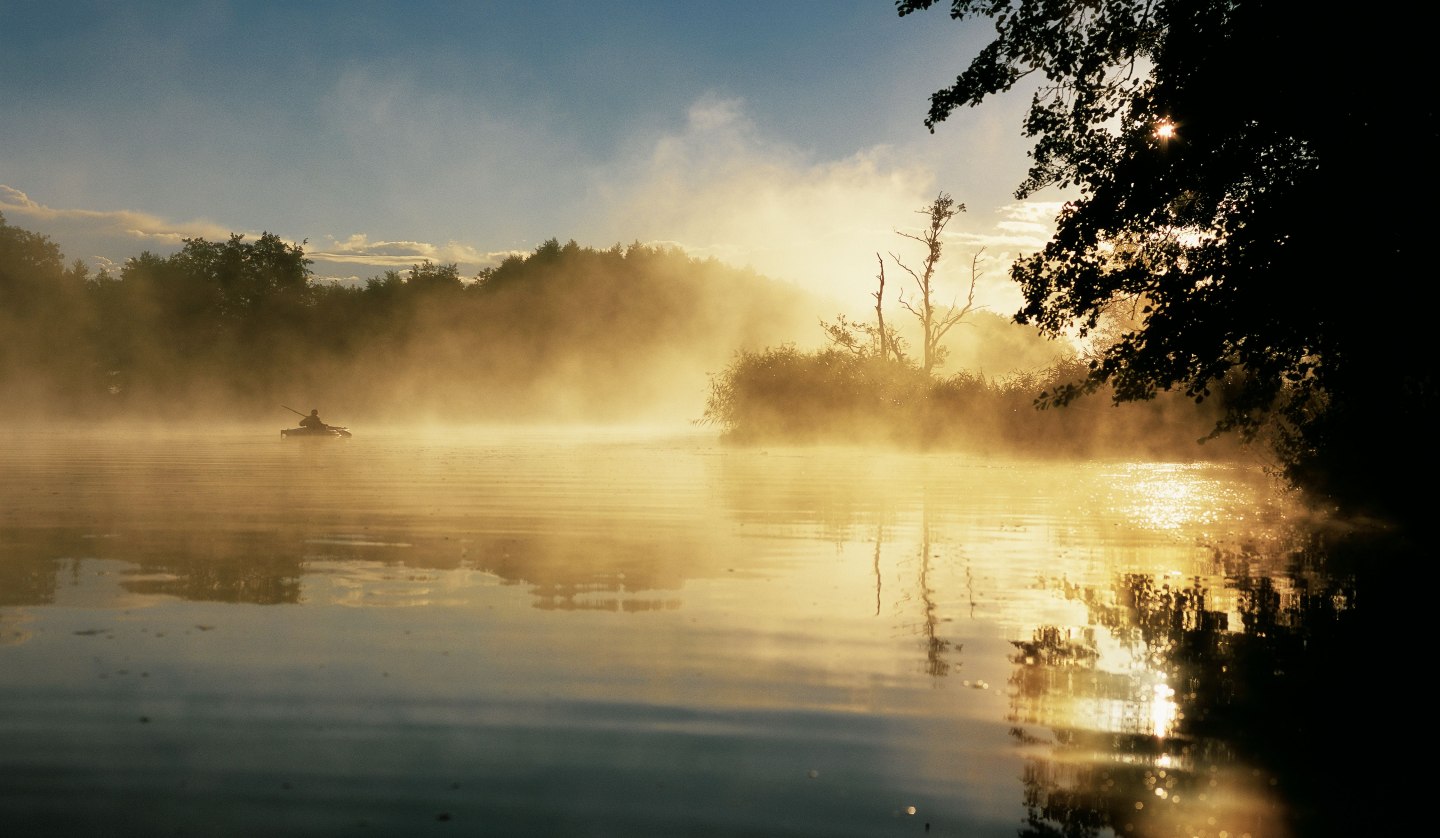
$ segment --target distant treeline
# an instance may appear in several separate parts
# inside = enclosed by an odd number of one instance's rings
[[[0,220],[0,416],[64,419],[115,416],[287,416],[277,405],[319,409],[331,422],[353,417],[484,421],[535,418],[592,421],[638,418],[651,409],[695,418],[705,394],[705,373],[722,367],[736,349],[784,340],[815,305],[796,288],[672,249],[635,244],[599,250],[551,241],[471,277],[461,277],[456,266],[425,263],[350,285],[314,281],[304,250],[271,234],[218,242],[192,239],[170,257],[146,252],[127,261],[117,276],[90,273],[81,262],[66,266],[58,245],[42,235],[10,226]]]
[[[0,418],[57,421],[131,418],[188,421],[222,418],[292,422],[281,406],[318,409],[328,421],[562,421],[695,420],[714,425],[730,440],[759,443],[881,443],[912,447],[969,447],[1045,454],[1191,457],[1231,452],[1230,446],[1197,446],[1216,418],[1181,396],[1116,407],[1099,397],[1059,410],[1036,410],[1038,393],[1083,375],[1083,363],[989,312],[976,312],[954,338],[958,371],[930,376],[912,362],[878,358],[858,344],[801,349],[793,342],[808,333],[824,344],[815,316],[824,303],[797,288],[674,249],[634,244],[598,250],[554,239],[467,278],[454,266],[427,262],[351,284],[316,282],[303,249],[272,234],[214,242],[193,238],[170,257],[146,252],[127,261],[117,276],[69,264],[50,238],[9,225],[0,218]]]

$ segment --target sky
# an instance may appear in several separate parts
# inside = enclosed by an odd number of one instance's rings
[[[932,134],[924,125],[931,93],[949,84],[992,33],[988,22],[953,22],[944,7],[901,18],[890,0],[674,0],[499,2],[209,0],[189,3],[7,0],[0,4],[0,212],[9,224],[50,236],[70,260],[113,272],[144,251],[166,256],[194,236],[214,241],[269,232],[303,246],[318,279],[361,281],[426,261],[457,265],[464,277],[553,238],[599,249],[636,242],[680,248],[836,297],[871,305],[879,252],[918,266],[921,246],[897,234],[918,228],[924,207],[942,191],[967,207],[949,226],[940,286],[959,289],[979,256],[981,304],[1008,315],[1021,305],[1007,265],[1047,239],[1061,196],[1042,193],[1022,204],[1012,196],[1029,162],[1021,125],[1029,94],[1020,90],[954,114]]]

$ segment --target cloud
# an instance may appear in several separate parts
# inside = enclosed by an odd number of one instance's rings
[[[178,245],[187,237],[228,238],[229,232],[219,225],[203,220],[172,222],[146,213],[130,210],[113,210],[57,209],[37,203],[22,191],[0,183],[0,212],[47,223],[52,226],[61,225],[82,228],[96,235],[115,235],[167,245]]]
[[[510,251],[490,252],[481,250],[472,245],[453,241],[441,245],[418,241],[371,241],[366,234],[356,233],[342,240],[329,239],[327,243],[307,249],[307,255],[317,261],[345,264],[359,264],[382,268],[405,268],[427,261],[439,264],[458,264],[463,273],[473,273],[483,266],[495,264],[510,254]]]
[[[899,229],[913,231],[924,221],[921,212],[940,191],[934,167],[885,145],[860,150],[840,160],[817,160],[800,148],[771,141],[747,118],[742,100],[706,96],[693,104],[682,127],[652,140],[647,154],[621,166],[600,188],[610,209],[609,224],[623,237],[651,242],[674,242],[696,257],[709,256],[826,294],[845,303],[868,308],[876,284],[877,252],[887,261],[887,295],[899,280],[888,255],[894,253],[913,266],[923,258],[918,245],[896,234]],[[1018,307],[1018,291],[1008,277],[1008,265],[1018,253],[1037,250],[1049,236],[1042,222],[1049,208],[1020,202],[983,218],[963,213],[950,222],[938,285],[957,290],[970,279],[971,258],[982,249],[978,298],[988,307],[1007,313]]]
[[[961,189],[975,189],[954,173],[954,160],[974,157],[928,138],[924,147],[869,146],[837,158],[777,138],[753,122],[743,99],[708,95],[694,100],[678,121],[657,129],[652,121],[637,123],[602,156],[580,155],[567,140],[546,138],[550,121],[496,120],[482,107],[463,111],[446,97],[424,99],[404,83],[351,74],[336,92],[325,118],[355,145],[362,162],[341,153],[333,170],[320,166],[294,216],[321,228],[304,245],[317,277],[351,280],[421,263],[456,264],[466,277],[553,236],[599,247],[634,241],[674,245],[699,258],[712,258],[828,295],[845,308],[869,308],[876,283],[877,252],[887,260],[887,291],[897,291],[903,274],[890,263],[891,252],[915,266],[922,259],[918,244],[896,235],[897,229],[915,230],[924,220],[920,211],[953,179]],[[0,212],[77,250],[90,265],[110,268],[146,248],[163,255],[177,249],[187,237],[221,241],[236,232],[255,237],[258,232],[201,219],[179,221],[136,210],[98,210],[47,207],[13,186],[0,186]],[[993,203],[956,193],[972,210],[955,217],[948,230],[939,284],[947,293],[969,283],[972,259],[978,257],[980,303],[1005,314],[1018,308],[1019,295],[1007,269],[1016,256],[1038,250],[1049,237],[1059,202]],[[439,149],[464,148],[463,162],[438,167],[445,186],[424,178],[414,159],[392,172],[383,165],[397,149],[414,150],[408,132],[418,124],[444,135],[446,142],[431,141],[416,158],[433,164]],[[361,172],[388,171],[383,178],[355,178]],[[371,131],[379,124],[398,134]],[[537,157],[523,162],[521,148]],[[324,207],[308,202],[322,195]]]
[[[116,271],[139,250],[150,249],[165,256],[181,247],[186,239],[201,238],[212,241],[225,241],[234,233],[254,237],[261,233],[240,231],[206,220],[175,222],[147,213],[131,210],[97,210],[51,207],[35,201],[28,194],[12,186],[0,184],[0,213],[28,228],[43,228],[44,234],[68,247],[79,241],[86,261],[96,268]],[[308,256],[317,263],[366,266],[378,272],[386,269],[407,268],[424,261],[460,265],[462,274],[473,274],[486,265],[496,264],[513,251],[486,251],[469,244],[452,241],[441,244],[418,241],[371,241],[367,234],[354,234],[342,240],[328,239],[324,245],[302,244]]]
[[[80,253],[79,259],[95,269],[117,272],[125,261],[145,250],[166,253],[179,249],[186,238],[226,239],[231,231],[213,222],[201,219],[178,222],[136,210],[99,210],[52,207],[35,201],[25,192],[10,185],[0,184],[0,212],[12,223],[40,232],[63,246],[70,255]]]

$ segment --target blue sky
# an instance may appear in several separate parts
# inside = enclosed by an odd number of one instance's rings
[[[876,251],[919,257],[895,231],[918,223],[917,211],[942,189],[969,207],[951,226],[946,270],[968,277],[970,257],[984,247],[982,297],[1005,314],[1019,304],[1005,264],[1043,242],[1058,195],[1019,206],[1011,196],[1027,166],[1020,118],[1030,96],[1020,92],[956,114],[932,135],[923,125],[930,93],[952,81],[989,34],[988,23],[952,22],[943,8],[900,19],[889,0],[562,2],[92,2],[9,0],[0,6],[0,209],[9,223],[51,236],[70,259],[112,270],[143,251],[171,253],[184,237],[273,234],[304,244],[318,276],[363,279],[424,261],[459,264],[463,276],[552,237],[600,248],[633,242],[664,243],[858,301],[873,287]]]

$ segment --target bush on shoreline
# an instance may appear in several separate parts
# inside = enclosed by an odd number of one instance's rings
[[[1153,401],[1113,404],[1100,395],[1055,411],[1037,409],[1036,398],[1042,391],[1083,376],[1083,361],[1061,362],[1043,370],[993,379],[968,371],[932,378],[915,365],[831,348],[806,353],[789,344],[762,350],[738,352],[724,372],[714,376],[701,423],[718,427],[724,440],[738,444],[876,444],[915,449],[952,449],[1048,456],[1142,456],[1172,459],[1227,459],[1239,453],[1233,441],[1215,440],[1199,443],[1214,427],[1215,413],[1177,393],[1160,393]]]

